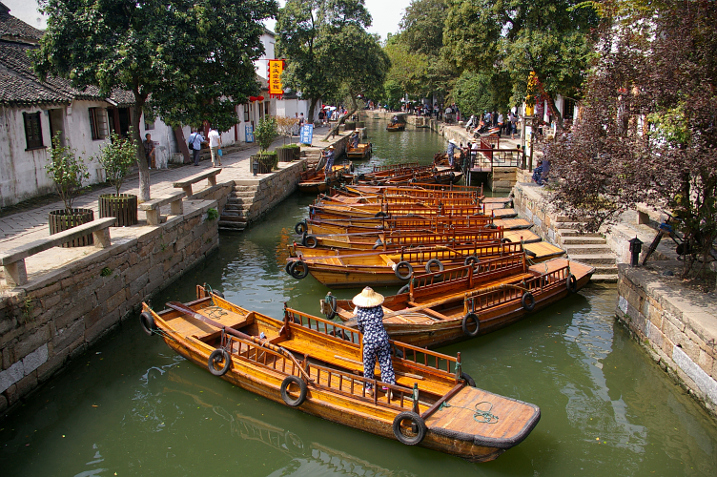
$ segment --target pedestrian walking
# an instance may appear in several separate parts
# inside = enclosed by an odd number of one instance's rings
[[[206,141],[204,137],[199,130],[194,130],[194,132],[189,136],[188,141],[190,148],[193,152],[193,165],[198,167],[199,163],[199,158],[201,150],[202,143]]]
[[[221,158],[218,152],[222,144],[221,140],[221,136],[215,128],[211,128],[208,134],[208,138],[210,150],[212,165],[214,167],[222,166]]]

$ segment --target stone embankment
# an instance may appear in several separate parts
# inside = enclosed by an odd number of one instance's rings
[[[123,320],[136,315],[139,306],[203,260],[219,246],[219,213],[229,214],[232,195],[244,188],[250,191],[240,212],[243,224],[255,221],[294,191],[307,160],[279,164],[279,170],[270,174],[252,175],[249,157],[258,149],[249,145],[228,148],[215,185],[206,185],[206,180],[194,184],[193,195],[184,199],[182,214],[171,216],[170,205],[163,207],[164,222],[154,226],[147,223],[143,212],[139,212],[139,225],[110,228],[111,246],[103,249],[93,247],[55,248],[25,258],[28,282],[20,286],[8,286],[1,273],[0,294],[0,413],[5,411],[62,368],[69,360],[82,354],[90,346]],[[49,211],[62,208],[60,202],[0,218],[0,255],[48,235],[47,219]],[[189,165],[171,169],[151,171],[152,198],[162,198],[177,190],[173,185],[212,166],[205,160],[199,168]],[[321,150],[332,143],[342,148],[349,135],[341,133],[329,142],[320,141],[320,128],[311,147],[301,148],[305,157],[317,158]],[[93,209],[95,217],[99,217],[97,203],[99,194],[114,193],[113,189],[103,189],[84,195],[76,200],[75,207]],[[136,176],[128,179],[122,193],[138,195]]]
[[[549,207],[547,191],[528,182],[519,182],[514,189],[516,208],[520,215],[534,221],[533,230],[547,240],[564,247],[570,258],[592,264],[597,270],[593,281],[617,281],[616,317],[626,327],[651,358],[697,401],[713,418],[717,419],[717,297],[715,293],[705,293],[691,289],[678,277],[684,262],[678,261],[672,241],[663,240],[646,266],[630,267],[629,240],[637,237],[644,242],[643,253],[656,234],[656,226],[660,220],[660,213],[643,208],[640,212],[625,213],[620,223],[604,230],[599,234],[583,234],[578,231],[580,224],[569,222]],[[573,240],[582,242],[578,247]]]

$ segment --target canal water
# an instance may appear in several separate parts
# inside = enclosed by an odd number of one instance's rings
[[[447,354],[461,351],[464,367],[481,388],[541,406],[541,421],[525,441],[491,463],[473,464],[451,456],[375,436],[313,417],[238,389],[174,354],[157,336],[149,337],[142,332],[137,319],[128,320],[0,422],[0,476],[59,476],[404,476],[713,476],[717,474],[717,428],[714,422],[646,356],[614,318],[616,287],[593,283],[578,293],[501,331],[440,349]],[[192,300],[196,284],[208,283],[238,304],[279,318],[284,304],[318,314],[318,301],[328,290],[310,277],[298,282],[284,272],[286,245],[294,239],[293,226],[306,215],[312,197],[294,195],[260,222],[240,235],[221,235],[220,251],[151,300],[157,310],[168,300]],[[421,159],[427,163],[444,144],[439,136],[422,129],[389,134],[382,130],[383,123],[369,123],[375,148],[375,162]],[[351,297],[357,290],[337,291],[339,297]]]

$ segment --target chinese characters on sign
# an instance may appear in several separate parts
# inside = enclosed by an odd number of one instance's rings
[[[281,99],[283,92],[283,88],[281,80],[281,75],[284,69],[284,60],[268,60],[268,76],[270,97]]]
[[[300,143],[305,144],[312,145],[313,131],[314,124],[306,124],[302,126],[300,133]]]
[[[248,123],[245,127],[245,139],[247,143],[254,143],[253,125]]]

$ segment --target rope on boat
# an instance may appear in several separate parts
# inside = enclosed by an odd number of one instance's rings
[[[465,409],[473,412],[473,418],[477,423],[494,424],[499,421],[499,417],[492,413],[493,404],[487,401],[482,401],[475,404],[474,408],[472,409],[462,406],[452,405],[447,402],[443,402],[438,409],[439,411],[446,408],[455,407]],[[478,407],[485,404],[489,408],[485,409],[482,409]]]

